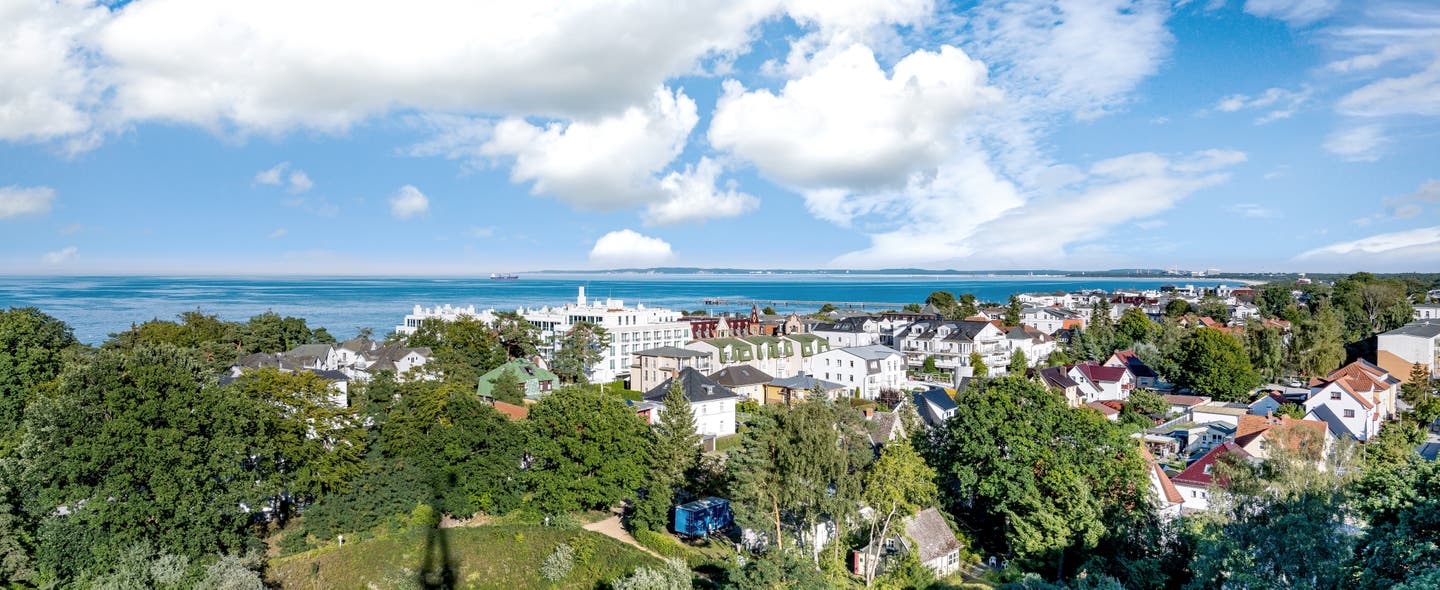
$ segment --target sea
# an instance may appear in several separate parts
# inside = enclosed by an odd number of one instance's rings
[[[584,286],[590,299],[621,299],[624,304],[717,312],[749,309],[749,303],[705,303],[720,300],[784,301],[897,304],[923,301],[933,290],[974,294],[980,301],[1004,301],[1014,293],[1157,288],[1164,283],[1213,287],[1223,281],[1179,277],[1170,279],[1021,276],[822,274],[542,274],[523,275],[517,280],[492,280],[487,277],[448,277],[138,276],[0,277],[0,309],[30,305],[68,323],[82,343],[97,344],[132,325],[152,319],[172,319],[182,312],[198,310],[228,320],[242,320],[267,311],[306,319],[311,327],[324,327],[335,337],[345,339],[368,327],[376,334],[389,334],[415,306],[453,305],[512,310],[522,307],[558,306],[575,300],[578,288]],[[819,305],[770,303],[777,311],[811,313]]]

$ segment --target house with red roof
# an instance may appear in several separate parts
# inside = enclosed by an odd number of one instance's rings
[[[1184,497],[1146,445],[1142,444],[1141,449],[1143,458],[1146,462],[1151,495],[1159,515],[1167,520],[1179,517],[1184,503]]]
[[[1136,386],[1145,389],[1153,389],[1158,381],[1158,374],[1138,357],[1134,350],[1115,351],[1103,364],[1108,367],[1123,367],[1128,369],[1134,377]]]
[[[1223,456],[1233,454],[1238,458],[1253,460],[1254,456],[1232,441],[1216,447],[1170,480],[1180,493],[1184,510],[1208,510],[1211,492],[1217,487],[1223,487],[1227,482],[1216,474],[1217,464]]]
[[[1123,401],[1127,399],[1131,390],[1136,386],[1135,376],[1126,367],[1110,367],[1089,361],[1067,366],[1067,374],[1080,385],[1080,392],[1085,401]]]
[[[1306,411],[1305,419],[1322,421],[1328,425],[1331,433],[1337,438],[1347,436],[1360,441],[1366,441],[1378,434],[1384,422],[1396,418],[1396,405],[1400,381],[1385,370],[1367,361],[1357,360],[1328,374],[1325,378],[1312,381],[1310,394],[1303,405]]]
[[[1295,419],[1289,416],[1268,416],[1246,415],[1240,417],[1234,437],[1234,442],[1253,456],[1263,459],[1269,459],[1277,445],[1283,445],[1293,451],[1303,453],[1318,462],[1326,456],[1333,439],[1327,424],[1321,421]]]

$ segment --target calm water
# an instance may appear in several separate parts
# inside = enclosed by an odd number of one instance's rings
[[[34,306],[71,324],[79,340],[95,344],[132,324],[155,318],[170,319],[182,312],[197,309],[230,320],[242,320],[266,311],[306,318],[312,326],[324,326],[339,339],[352,336],[362,327],[374,328],[377,334],[389,333],[416,304],[428,306],[443,304],[509,309],[573,302],[578,286],[585,285],[590,298],[614,297],[630,305],[664,306],[679,309],[702,309],[704,299],[755,299],[854,302],[919,302],[934,290],[974,293],[982,301],[1003,301],[1016,292],[1155,287],[1166,282],[1213,286],[1216,281],[1038,277],[771,275],[532,275],[513,281],[492,281],[487,278],[215,277],[0,277],[0,307]],[[794,311],[812,311],[809,306]]]

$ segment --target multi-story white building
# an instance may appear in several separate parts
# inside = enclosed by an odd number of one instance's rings
[[[1407,381],[1414,364],[1419,364],[1431,373],[1432,377],[1440,374],[1440,320],[1419,320],[1377,336],[1377,365],[1402,381]]]
[[[842,384],[863,399],[877,399],[882,390],[899,390],[906,382],[906,368],[905,357],[899,351],[880,345],[870,345],[848,348],[836,348],[817,355],[813,362],[816,375],[824,380]]]
[[[423,308],[419,305],[414,306],[412,313],[406,315],[403,323],[395,327],[395,332],[406,335],[413,335],[423,321],[429,319],[436,319],[447,322],[467,318],[473,319],[488,323],[495,319],[494,309],[488,309],[477,311],[475,306],[459,307],[446,304],[442,306],[437,306],[430,308]]]
[[[1396,417],[1397,397],[1400,381],[1381,368],[1364,360],[1358,360],[1332,372],[1311,388],[1310,397],[1302,404],[1307,413],[1304,419],[1325,421],[1335,438],[1351,437],[1364,442],[1378,434],[1384,423]]]
[[[690,340],[691,327],[688,323],[680,321],[681,313],[663,308],[648,308],[642,304],[632,308],[625,306],[623,300],[609,299],[590,301],[585,294],[585,288],[581,285],[575,302],[563,306],[520,310],[519,315],[539,329],[542,342],[541,353],[548,357],[557,350],[563,337],[578,323],[587,322],[604,328],[609,338],[609,345],[602,350],[602,358],[590,371],[590,380],[596,382],[609,382],[628,374],[632,365],[632,353],[664,346],[681,347]]]
[[[895,335],[895,344],[904,355],[908,366],[922,367],[926,358],[934,358],[936,367],[941,371],[968,376],[973,375],[973,368],[969,365],[971,352],[979,353],[986,366],[1003,372],[1010,359],[1010,348],[1005,334],[991,322],[963,320],[959,321],[917,321]]]

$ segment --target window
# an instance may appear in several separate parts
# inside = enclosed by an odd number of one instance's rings
[[[1211,474],[1212,472],[1213,465],[1206,465],[1203,470],[1203,473],[1207,475]]]
[[[1341,392],[1337,391],[1332,391],[1330,397],[1331,400],[1340,400],[1341,398]]]
[[[1344,410],[1344,417],[1347,418],[1354,418],[1355,416],[1355,411],[1352,409],[1348,409]]]

